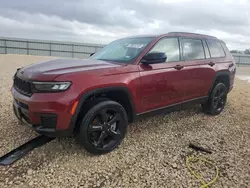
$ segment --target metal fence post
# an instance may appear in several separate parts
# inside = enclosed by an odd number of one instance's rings
[[[29,41],[27,39],[27,55],[29,55]]]
[[[240,66],[240,62],[241,58],[240,57],[242,56],[239,56],[238,64],[238,68]]]
[[[5,53],[6,55],[7,53],[7,39],[4,40]]]
[[[74,58],[74,44],[72,44],[72,58]]]
[[[49,53],[51,57],[51,53],[52,47],[51,48],[52,44],[50,42],[49,45]]]

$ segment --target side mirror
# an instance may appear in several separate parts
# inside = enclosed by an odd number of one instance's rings
[[[149,53],[142,58],[141,63],[149,65],[147,64],[153,64],[165,62],[167,59],[167,55],[166,57],[165,53],[159,52],[153,52]]]
[[[96,53],[94,52],[95,53],[92,53],[88,56],[90,57]]]

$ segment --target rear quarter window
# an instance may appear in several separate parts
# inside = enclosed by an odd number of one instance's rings
[[[225,51],[224,51],[220,42],[216,40],[206,40],[206,42],[208,46],[212,59],[213,58],[225,57],[226,56]]]
[[[230,53],[230,52],[225,43],[223,42],[221,42],[221,44],[223,48],[226,53]]]

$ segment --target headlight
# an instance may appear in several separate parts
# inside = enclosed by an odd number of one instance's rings
[[[71,83],[72,82],[33,82],[34,87],[35,91],[33,92],[58,92],[67,90],[70,87]]]

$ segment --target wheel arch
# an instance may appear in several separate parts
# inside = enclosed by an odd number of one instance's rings
[[[228,90],[229,90],[230,84],[230,72],[227,70],[222,70],[217,72],[216,72],[215,76],[209,91],[208,95],[210,95],[210,93],[211,93],[214,86],[216,82],[220,81],[225,84]]]
[[[107,87],[94,89],[86,92],[87,93],[82,94],[80,98],[74,114],[71,119],[70,125],[70,129],[73,133],[74,132],[77,122],[77,121],[80,117],[80,113],[83,108],[83,105],[87,103],[87,102],[91,100],[93,101],[96,99],[108,99],[113,100],[121,104],[125,109],[128,115],[129,122],[132,122],[135,118],[136,117],[135,106],[132,97],[131,93],[127,87],[123,86],[113,86],[111,87]],[[117,94],[120,96],[115,96]]]

